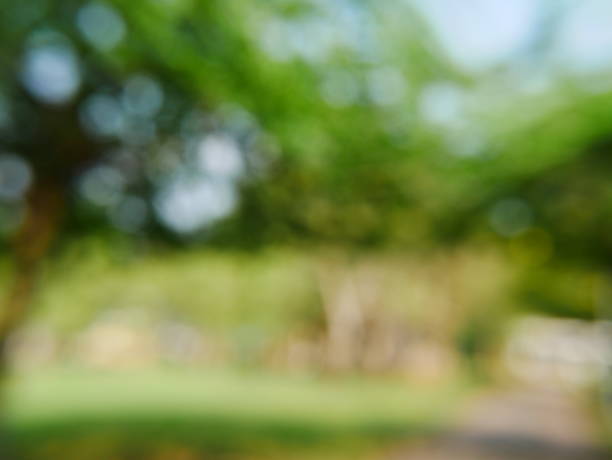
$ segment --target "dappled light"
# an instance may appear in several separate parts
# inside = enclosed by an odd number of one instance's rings
[[[115,9],[107,3],[97,2],[91,2],[82,6],[78,11],[76,15],[75,21],[79,31],[87,42],[102,51],[108,51],[113,49],[123,39],[126,32],[126,27],[124,21]]]
[[[24,58],[22,79],[25,86],[35,97],[46,103],[55,104],[67,103],[75,94],[80,84],[80,77],[78,65],[74,52],[68,45],[60,43],[38,45],[34,43],[27,53]],[[32,40],[36,42],[37,36]]]
[[[22,199],[30,186],[33,179],[31,170],[27,162],[19,156],[12,154],[4,154],[0,156],[0,196],[3,200],[10,201]]]
[[[255,3],[236,0],[35,0],[23,2],[0,1],[0,357],[0,460],[407,459],[604,459],[612,447],[612,129],[612,7],[604,0],[332,0],[273,0]]]

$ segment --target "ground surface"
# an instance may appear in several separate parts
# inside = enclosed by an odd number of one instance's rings
[[[185,372],[165,370],[145,372],[99,372],[63,371],[17,376],[7,385],[4,405],[7,441],[17,454],[3,457],[0,438],[0,460],[7,458],[22,460],[118,460],[287,459],[363,460],[371,458],[385,446],[407,438],[417,438],[446,424],[448,415],[469,390],[466,385],[458,382],[438,385],[410,385],[404,382],[364,379],[321,379],[233,371]]]
[[[490,393],[473,401],[461,415],[453,428],[444,434],[431,440],[394,451],[387,458],[394,460],[596,460],[612,459],[611,453],[603,451],[597,440],[596,429],[590,416],[576,397],[557,389],[531,388],[521,388]]]
[[[434,432],[456,413],[456,402],[473,391],[460,384],[444,386],[417,386],[396,382],[354,380],[330,381],[233,372],[166,373],[55,373],[15,378],[5,396],[7,432],[20,455],[11,457],[20,460],[151,460],[253,459],[340,460],[381,459],[388,460],[587,460],[612,459],[597,446],[597,429],[590,415],[578,398],[555,389],[526,388],[489,391],[468,401],[449,431],[418,443],[414,441]],[[382,449],[403,439],[412,440],[379,456]]]

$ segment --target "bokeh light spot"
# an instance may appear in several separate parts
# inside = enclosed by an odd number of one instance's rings
[[[86,40],[98,49],[106,51],[110,50],[116,46],[123,38],[126,32],[126,28],[123,20],[116,10],[104,3],[92,2],[82,7],[77,14],[76,23],[79,30]]]
[[[244,171],[244,163],[239,145],[231,138],[223,135],[216,134],[205,137],[198,146],[198,158],[200,168],[207,174],[216,178],[235,179],[242,175]]]
[[[0,157],[0,199],[9,200],[17,200],[23,197],[33,180],[33,175],[30,167],[26,161],[17,155],[9,154],[2,154]]]
[[[142,117],[153,117],[158,113],[162,106],[164,98],[164,93],[159,83],[151,77],[144,75],[137,75],[132,77],[126,82],[121,101],[123,106],[127,113]]]
[[[463,90],[453,83],[445,82],[431,83],[423,89],[420,95],[419,102],[419,110],[421,115],[424,120],[433,124],[444,125],[451,125],[461,119],[464,111],[464,94]]]
[[[125,180],[119,171],[114,168],[107,166],[98,166],[86,172],[80,182],[80,192],[84,198],[94,204],[101,206],[107,206],[115,204],[120,200],[125,184]]]
[[[531,226],[533,219],[533,215],[531,210],[527,203],[522,200],[515,198],[510,198],[497,202],[491,209],[489,216],[490,223],[494,230],[501,235],[507,237],[517,236],[527,230]]]
[[[119,136],[124,132],[125,126],[125,118],[124,113],[118,101],[111,96],[100,94],[96,94],[89,97],[83,104],[81,108],[81,121],[86,129],[92,134],[105,137],[115,136]]]
[[[154,201],[155,208],[162,220],[171,228],[180,233],[192,233],[230,214],[234,209],[237,203],[237,195],[233,186],[227,182],[219,181],[212,181],[201,178],[179,178],[160,190]]]
[[[22,81],[29,92],[40,101],[51,104],[62,104],[67,102],[74,96],[78,89],[81,81],[79,68],[76,56],[68,45],[53,44],[30,48],[26,53],[23,62]]]

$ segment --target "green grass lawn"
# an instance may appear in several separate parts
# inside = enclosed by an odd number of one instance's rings
[[[29,460],[86,460],[151,459],[182,460],[210,458],[363,458],[401,439],[425,433],[442,423],[466,389],[466,385],[455,383],[426,387],[395,381],[360,379],[326,380],[223,371],[193,372],[88,373],[64,371],[13,378],[8,385],[5,408],[7,435],[19,454],[17,458]]]

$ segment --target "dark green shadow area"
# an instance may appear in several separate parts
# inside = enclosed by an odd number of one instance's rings
[[[410,426],[388,423],[338,427],[301,423],[290,420],[264,421],[256,420],[242,420],[234,418],[215,416],[183,417],[172,415],[144,416],[135,414],[123,416],[119,419],[80,418],[18,428],[11,428],[8,433],[19,459],[43,459],[53,452],[62,452],[62,458],[80,458],[88,450],[87,458],[102,458],[111,453],[122,458],[146,458],[154,452],[179,447],[201,455],[212,455],[216,458],[238,456],[242,454],[261,455],[282,450],[291,452],[298,451],[332,451],[346,452],[368,450],[405,437],[427,434],[434,426]]]

